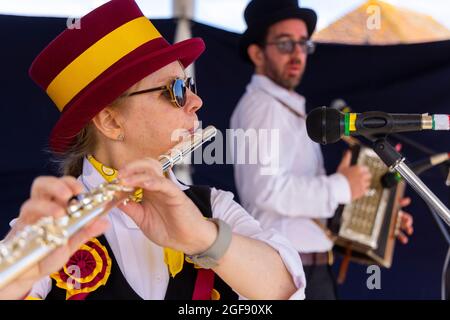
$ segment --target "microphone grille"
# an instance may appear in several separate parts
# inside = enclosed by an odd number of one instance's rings
[[[325,144],[337,142],[341,137],[341,112],[335,109],[323,107],[319,107],[311,111],[308,115],[306,121],[306,126],[308,135],[310,139],[317,143]]]

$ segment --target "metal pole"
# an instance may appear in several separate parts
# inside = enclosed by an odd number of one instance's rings
[[[397,171],[413,188],[422,198],[425,201],[433,208],[434,208],[436,213],[450,226],[450,211],[436,196],[406,164],[405,164],[404,159],[393,166],[393,169]]]

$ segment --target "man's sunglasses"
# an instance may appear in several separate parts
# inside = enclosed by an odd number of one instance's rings
[[[163,91],[170,100],[176,107],[181,108],[185,106],[187,99],[187,89],[191,90],[195,95],[197,92],[196,85],[193,78],[190,77],[186,79],[175,78],[171,83],[167,85],[149,89],[134,92],[126,95],[128,97],[146,93],[158,91]]]
[[[295,41],[291,39],[288,39],[284,40],[280,40],[266,43],[265,45],[275,45],[280,53],[285,54],[292,54],[295,50],[297,43],[301,48],[304,53],[310,54],[314,53],[315,49],[315,45],[313,41],[309,40],[304,40],[304,39],[297,41]]]

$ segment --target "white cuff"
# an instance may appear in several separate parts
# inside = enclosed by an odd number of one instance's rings
[[[346,177],[340,173],[336,173],[329,176],[329,180],[331,188],[331,193],[333,197],[338,204],[349,204],[351,201],[351,191],[349,183]]]

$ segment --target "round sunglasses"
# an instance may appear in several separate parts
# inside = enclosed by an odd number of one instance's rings
[[[191,76],[186,79],[176,78],[168,84],[164,86],[137,91],[126,95],[128,97],[146,93],[158,91],[163,91],[169,99],[176,107],[181,108],[185,106],[187,99],[187,89],[191,90],[195,95],[197,92],[195,81]]]

